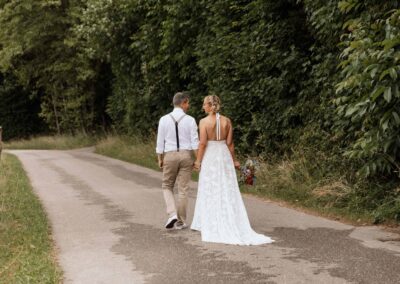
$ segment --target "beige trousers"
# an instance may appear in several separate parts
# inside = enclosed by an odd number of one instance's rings
[[[176,213],[178,217],[178,223],[186,223],[186,218],[187,202],[188,198],[187,194],[191,177],[193,162],[191,154],[191,151],[185,150],[181,150],[178,152],[168,152],[164,154],[163,174],[162,185],[163,193],[167,209],[167,214],[171,217]],[[176,206],[173,190],[176,180],[178,187],[178,201]]]

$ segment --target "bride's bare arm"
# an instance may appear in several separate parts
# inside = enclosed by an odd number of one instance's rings
[[[205,122],[202,119],[199,124],[200,134],[199,143],[199,147],[197,152],[197,156],[194,167],[197,169],[199,169],[207,146],[207,135]]]
[[[231,121],[228,118],[228,126],[229,128],[227,137],[226,142],[226,143],[231,154],[232,158],[234,162],[235,167],[238,168],[240,167],[240,163],[236,160],[234,147],[233,136],[233,129]]]

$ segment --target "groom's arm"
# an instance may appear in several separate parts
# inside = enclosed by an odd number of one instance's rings
[[[163,168],[163,154],[158,154],[158,166],[161,168]]]
[[[165,137],[164,128],[162,124],[162,119],[160,119],[158,127],[157,136],[157,142],[156,151],[158,158],[158,164],[161,169],[163,167],[163,163],[165,142]]]

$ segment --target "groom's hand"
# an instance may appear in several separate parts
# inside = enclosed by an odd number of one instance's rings
[[[158,165],[161,170],[163,167],[163,158],[164,158],[162,154],[158,154]]]
[[[198,173],[200,171],[201,163],[197,161],[196,160],[193,164],[193,170],[197,171]]]

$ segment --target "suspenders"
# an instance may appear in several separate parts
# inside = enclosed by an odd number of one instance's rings
[[[169,114],[170,116],[173,120],[175,124],[176,139],[177,143],[177,151],[179,152],[180,147],[179,140],[178,123],[184,118],[186,114],[182,115],[177,121],[172,114]]]

